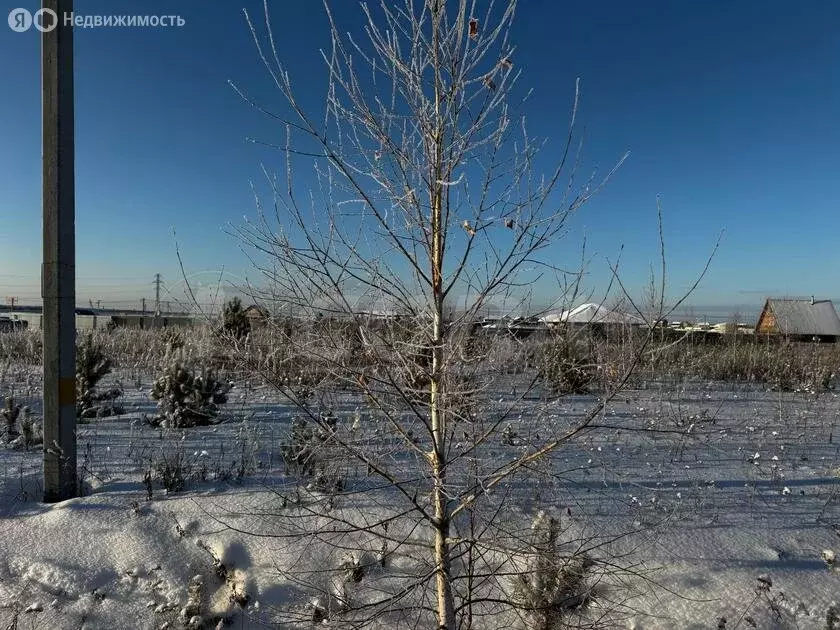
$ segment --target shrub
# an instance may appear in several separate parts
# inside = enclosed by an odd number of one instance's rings
[[[537,349],[538,354],[536,361],[541,379],[553,392],[568,394],[586,393],[595,376],[595,367],[592,361],[583,351],[575,341],[569,339],[563,334],[550,340],[545,346]]]
[[[156,478],[167,492],[178,492],[184,488],[187,480],[193,476],[192,468],[194,463],[186,454],[183,450],[177,450],[171,453],[163,453],[154,463],[154,470]]]
[[[21,405],[14,403],[13,397],[6,397],[4,407],[0,413],[4,420],[5,441],[10,442],[20,435],[17,429],[17,420],[21,410]]]
[[[840,605],[833,603],[827,608],[825,619],[825,630],[840,630]]]
[[[237,339],[243,338],[249,334],[251,330],[250,322],[239,298],[233,298],[225,304],[223,310],[223,332]]]
[[[122,409],[112,402],[123,393],[116,388],[103,392],[97,392],[98,383],[112,370],[111,360],[106,357],[102,345],[94,340],[93,334],[88,333],[78,345],[76,351],[76,412],[78,418],[100,417],[122,413]]]
[[[315,434],[313,429],[305,419],[295,418],[292,422],[288,437],[281,447],[281,451],[285,464],[286,472],[301,476],[311,474],[313,468],[314,452],[319,443],[314,439]]]
[[[226,467],[221,458],[211,462],[209,453],[205,450],[195,450],[187,449],[182,441],[175,438],[174,444],[172,433],[161,431],[161,446],[151,454],[143,448],[137,461],[145,470],[143,481],[148,500],[152,500],[155,486],[159,485],[168,493],[178,492],[185,489],[189,482],[203,482],[211,478],[228,480],[233,476],[233,467],[235,462]]]
[[[20,422],[24,448],[28,449],[33,446],[39,445],[43,443],[43,428],[39,422],[33,417],[29,415],[29,408],[25,406],[22,410],[23,416]]]
[[[551,630],[559,627],[564,617],[574,611],[582,609],[590,602],[592,595],[589,578],[594,561],[584,553],[563,557],[558,548],[559,522],[540,511],[532,525],[532,539],[533,555],[529,569],[517,576],[514,592],[514,604],[524,612],[530,621],[529,627],[535,630]]]
[[[362,563],[362,561],[358,554],[348,553],[345,557],[340,566],[340,570],[342,571],[344,581],[348,583],[358,583],[362,581],[366,572],[366,565]]]
[[[30,447],[39,445],[43,443],[43,430],[41,424],[34,419],[30,414],[29,407],[25,406],[19,409],[21,414],[19,421],[20,433],[9,441],[9,447],[15,449],[22,449],[29,450]]]
[[[343,479],[336,469],[327,452],[330,441],[336,430],[336,417],[329,413],[323,417],[322,426],[314,426],[304,418],[294,418],[288,437],[281,446],[281,453],[285,464],[286,472],[301,478],[311,478],[309,489],[331,494],[342,491],[344,484]]]
[[[179,330],[172,328],[164,328],[161,337],[167,352],[172,352],[184,348],[185,342],[183,335]]]
[[[180,610],[180,620],[185,628],[199,628],[203,626],[202,611],[202,603],[204,596],[204,583],[203,576],[199,575],[195,575],[190,581],[188,588],[188,595],[186,605]]]
[[[179,360],[175,361],[165,368],[164,372],[153,384],[151,394],[152,399],[158,401],[158,412],[151,421],[153,425],[175,428],[202,426],[214,423],[219,411],[219,406],[227,402],[227,394],[230,388],[229,384],[219,379],[212,370],[196,368]]]

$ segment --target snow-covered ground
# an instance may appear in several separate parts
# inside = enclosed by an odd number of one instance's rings
[[[826,610],[840,595],[840,576],[823,558],[840,549],[840,456],[834,441],[840,414],[840,400],[834,393],[782,393],[729,384],[695,383],[690,386],[656,385],[622,394],[595,422],[600,426],[552,455],[550,482],[507,486],[519,498],[511,503],[527,521],[540,508],[556,513],[569,531],[622,534],[621,542],[603,548],[623,555],[615,562],[640,574],[626,582],[623,628],[715,628],[724,616],[727,628],[826,628]],[[141,417],[153,413],[148,376],[121,373],[127,414],[79,426],[79,469],[88,490],[86,496],[52,505],[40,503],[40,453],[0,450],[0,627],[41,628],[159,628],[168,622],[177,628],[193,577],[202,575],[204,616],[229,616],[237,627],[273,627],[281,612],[299,607],[303,619],[313,594],[296,575],[313,572],[313,565],[338,561],[311,541],[304,547],[293,529],[322,526],[315,518],[290,518],[289,485],[283,470],[281,446],[295,412],[267,388],[239,383],[225,409],[227,422],[214,427],[169,431],[143,425]],[[585,413],[595,398],[577,395],[563,400],[546,414],[529,414],[541,402],[524,400],[510,427],[514,450],[521,437],[573,422]],[[153,462],[178,459],[192,474],[181,492],[166,492],[155,480],[151,501],[144,477]],[[22,367],[3,376],[0,390],[39,411],[40,375]],[[372,489],[335,509],[382,515],[392,509],[385,490]],[[414,569],[408,555],[371,577],[389,592]],[[376,545],[362,536],[353,540],[359,552],[376,556]],[[347,399],[336,413],[351,420],[356,403]],[[395,613],[379,625],[386,628],[410,620]],[[504,493],[492,493],[487,500],[491,506]],[[228,579],[219,578],[218,566],[224,566]]]

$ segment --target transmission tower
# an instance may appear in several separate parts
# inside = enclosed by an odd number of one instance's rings
[[[161,274],[156,272],[155,277],[155,310],[154,314],[156,318],[160,316],[160,292]]]

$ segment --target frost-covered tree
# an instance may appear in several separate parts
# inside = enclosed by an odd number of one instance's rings
[[[586,432],[603,407],[625,383],[633,364],[584,416],[553,424],[517,442],[517,450],[497,450],[511,416],[537,382],[532,378],[503,404],[489,404],[489,392],[508,383],[499,344],[473,344],[474,323],[494,304],[512,310],[527,306],[534,283],[546,274],[559,278],[558,293],[581,278],[559,246],[571,218],[613,174],[580,176],[580,145],[576,142],[579,84],[569,87],[569,124],[562,127],[559,146],[531,135],[521,110],[528,92],[519,87],[521,75],[510,33],[517,1],[482,4],[465,0],[403,0],[363,6],[364,38],[344,34],[327,5],[331,44],[323,53],[327,78],[324,109],[307,109],[276,47],[268,1],[264,2],[264,27],[247,17],[258,51],[282,102],[275,108],[255,101],[237,87],[244,100],[277,121],[285,133],[283,177],[265,171],[269,200],[257,193],[257,218],[234,230],[264,280],[245,289],[258,303],[281,304],[299,321],[292,339],[284,338],[282,353],[272,355],[273,366],[304,366],[320,375],[318,391],[356,392],[369,410],[364,421],[342,422],[327,435],[326,443],[392,491],[387,508],[416,523],[412,531],[427,535],[423,568],[409,585],[358,608],[366,619],[399,603],[432,612],[438,630],[470,625],[483,601],[486,615],[500,601],[489,558],[505,547],[482,548],[505,515],[496,511],[483,521],[481,505],[517,475],[530,475],[559,448]],[[312,425],[327,429],[318,395],[304,402],[274,373],[245,355],[241,360],[280,389]],[[352,524],[334,515],[336,530],[388,531],[390,516]],[[297,168],[314,163],[314,183],[309,190],[300,190]],[[326,519],[335,505],[332,496],[319,508],[307,503],[307,515],[321,508]],[[418,545],[383,534],[388,547]],[[537,168],[554,160],[544,173]]]

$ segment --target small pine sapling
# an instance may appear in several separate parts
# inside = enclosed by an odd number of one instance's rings
[[[559,521],[541,511],[536,517],[532,525],[532,539],[533,555],[529,570],[518,575],[514,589],[514,602],[530,619],[532,628],[536,630],[552,630],[559,627],[564,616],[571,612],[586,607],[593,595],[588,583],[590,571],[595,562],[585,554],[574,554],[565,558],[558,549]]]
[[[840,630],[840,605],[834,602],[827,608],[825,619],[825,630]]]
[[[241,339],[247,336],[251,331],[251,326],[250,321],[243,307],[240,299],[235,297],[226,303],[223,310],[223,332],[231,336],[236,339]]]
[[[171,428],[180,428],[209,425],[214,423],[219,412],[219,406],[227,402],[227,395],[230,388],[229,384],[219,379],[212,370],[197,369],[180,361],[174,361],[153,384],[151,394],[152,399],[158,401],[158,412],[150,422],[155,426],[163,426]]]
[[[19,422],[20,428],[20,435],[10,442],[10,447],[17,449],[23,448],[28,451],[30,447],[39,445],[43,443],[43,430],[41,424],[32,417],[28,405],[21,408],[21,414]]]
[[[12,441],[20,435],[17,429],[17,420],[21,410],[21,405],[14,403],[13,397],[5,397],[4,407],[0,413],[4,420],[4,428],[5,440],[7,443]]]
[[[188,588],[187,602],[180,612],[180,617],[184,628],[199,628],[203,626],[202,609],[202,603],[204,587],[204,580],[202,575],[195,575],[190,581]]]
[[[301,477],[310,475],[314,473],[318,448],[321,446],[321,440],[317,439],[313,427],[305,420],[301,418],[293,418],[288,438],[281,446],[281,450],[287,473],[291,473]]]
[[[352,553],[348,553],[345,557],[340,566],[340,568],[343,574],[343,578],[346,583],[358,583],[362,581],[365,575],[366,568],[357,554]]]
[[[112,402],[123,394],[116,388],[102,392],[97,391],[98,383],[113,370],[111,360],[105,356],[102,346],[95,342],[92,334],[87,334],[77,347],[76,364],[76,404],[77,418],[103,417],[122,413],[123,410]]]

